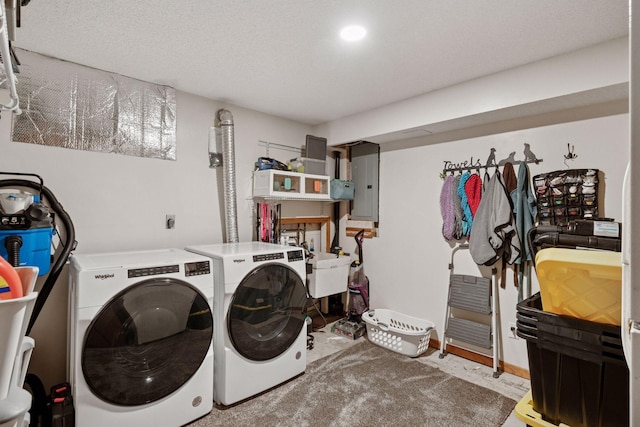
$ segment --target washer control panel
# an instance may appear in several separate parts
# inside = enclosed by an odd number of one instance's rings
[[[147,267],[128,270],[128,278],[135,278],[140,277],[161,275],[175,273],[180,273],[180,267],[178,263],[174,265],[168,265],[153,267]],[[184,264],[185,277],[210,274],[211,270],[209,261],[201,261],[197,262],[190,262]]]
[[[179,272],[179,264],[173,265],[168,265],[156,267],[149,267],[133,269],[128,270],[128,278],[133,278],[140,277],[157,275],[164,274],[175,273]]]
[[[302,250],[293,250],[295,251],[291,251],[287,252],[288,260],[289,262],[300,261],[304,260],[304,255]]]

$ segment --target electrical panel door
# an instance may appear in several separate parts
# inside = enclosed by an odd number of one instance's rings
[[[364,142],[351,147],[351,174],[354,185],[354,198],[352,203],[351,216],[352,220],[378,221],[379,185],[379,144]]]

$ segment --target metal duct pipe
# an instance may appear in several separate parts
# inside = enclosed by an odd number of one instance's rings
[[[234,132],[233,116],[230,111],[223,109],[219,109],[216,115],[216,127],[221,127],[223,156],[224,160],[223,165],[224,198],[225,212],[226,236],[226,242],[231,243],[237,243],[238,240],[236,190],[235,167]]]
[[[339,246],[339,231],[340,209],[340,201],[333,203],[334,217],[334,237],[330,249],[331,251],[338,250]],[[340,151],[334,151],[335,164],[335,168],[334,175],[335,179],[340,179]]]

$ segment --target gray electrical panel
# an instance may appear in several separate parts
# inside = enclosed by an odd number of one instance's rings
[[[367,142],[363,142],[351,147],[351,175],[354,185],[354,198],[352,202],[351,215],[352,220],[378,221],[379,185],[379,145]]]

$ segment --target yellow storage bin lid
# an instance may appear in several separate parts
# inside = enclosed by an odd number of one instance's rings
[[[622,261],[620,252],[556,248],[547,248],[539,251],[536,256],[536,271],[539,282],[543,311],[570,316],[599,323],[615,325],[621,325],[621,301]]]
[[[571,427],[561,422],[560,424],[554,424],[543,419],[542,415],[533,409],[533,403],[531,389],[516,405],[514,412],[517,418],[528,426],[535,427]]]

